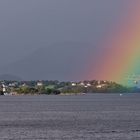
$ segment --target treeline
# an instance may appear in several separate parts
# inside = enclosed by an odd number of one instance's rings
[[[0,94],[2,94],[2,85],[5,84],[7,93],[22,94],[45,94],[50,95],[54,94],[57,95],[61,93],[66,94],[70,94],[77,93],[75,94],[82,93],[125,93],[140,92],[140,89],[136,87],[126,87],[117,83],[109,81],[97,81],[97,80],[77,82],[60,82],[56,80],[54,81],[19,81],[21,82],[15,81],[2,81],[1,84],[0,90]]]
[[[128,92],[128,88],[125,87],[121,85],[115,83],[112,83],[108,84],[104,86],[100,87],[94,86],[90,86],[86,87],[82,86],[68,86],[63,88],[62,91],[64,93],[123,93]]]
[[[52,94],[56,95],[60,94],[60,91],[54,88],[45,88],[45,86],[36,87],[22,86],[24,87],[15,88],[11,91],[14,92],[16,92],[18,94],[43,94],[52,95]]]

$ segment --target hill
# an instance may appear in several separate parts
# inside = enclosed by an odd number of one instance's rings
[[[98,57],[96,51],[99,51],[89,44],[83,43],[76,43],[70,42],[68,43],[61,43],[55,44],[51,46],[41,48],[37,50],[25,58],[9,65],[7,67],[3,68],[3,72],[5,72],[16,75],[17,73],[22,77],[24,77],[24,80],[32,80],[42,79],[57,80],[77,80],[86,79],[85,74],[90,68],[92,66],[89,66],[89,60],[92,65],[96,67],[96,59]],[[92,60],[91,56],[94,58],[96,58]]]
[[[23,79],[19,77],[14,75],[8,74],[2,74],[4,75],[0,75],[0,80],[2,81],[4,80],[11,81],[9,80],[14,81],[21,81]]]

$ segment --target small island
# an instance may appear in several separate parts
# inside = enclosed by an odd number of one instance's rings
[[[70,95],[92,93],[136,93],[140,92],[140,89],[137,87],[127,87],[117,83],[116,82],[99,80],[92,80],[90,81],[88,80],[76,82],[67,81],[69,82],[61,82],[56,80],[52,80],[48,81],[49,80],[35,81],[9,81],[5,80],[0,82],[0,95]]]

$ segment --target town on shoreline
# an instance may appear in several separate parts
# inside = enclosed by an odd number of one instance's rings
[[[81,94],[90,93],[133,93],[140,92],[140,89],[136,87],[127,87],[117,83],[110,81],[101,81],[97,80],[74,82],[62,82],[55,80],[53,81],[43,80],[41,81],[1,81],[0,84],[0,95],[29,95],[27,94],[34,95],[41,95],[39,94],[48,95],[57,95],[62,94],[60,95],[74,94],[78,94],[83,93]]]

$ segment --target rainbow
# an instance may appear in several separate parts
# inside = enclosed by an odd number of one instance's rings
[[[107,33],[110,34],[107,38],[106,37],[102,43],[98,46],[106,48],[106,50],[103,55],[102,55],[98,61],[98,67],[97,65],[98,72],[94,75],[92,72],[94,68],[92,70],[89,74],[89,77],[95,77],[96,79],[103,80],[108,80],[115,81],[121,83],[125,83],[126,85],[128,75],[136,74],[140,74],[140,1],[138,0],[132,0],[129,4],[130,7],[128,8],[129,10],[125,18],[123,18],[113,33]]]

